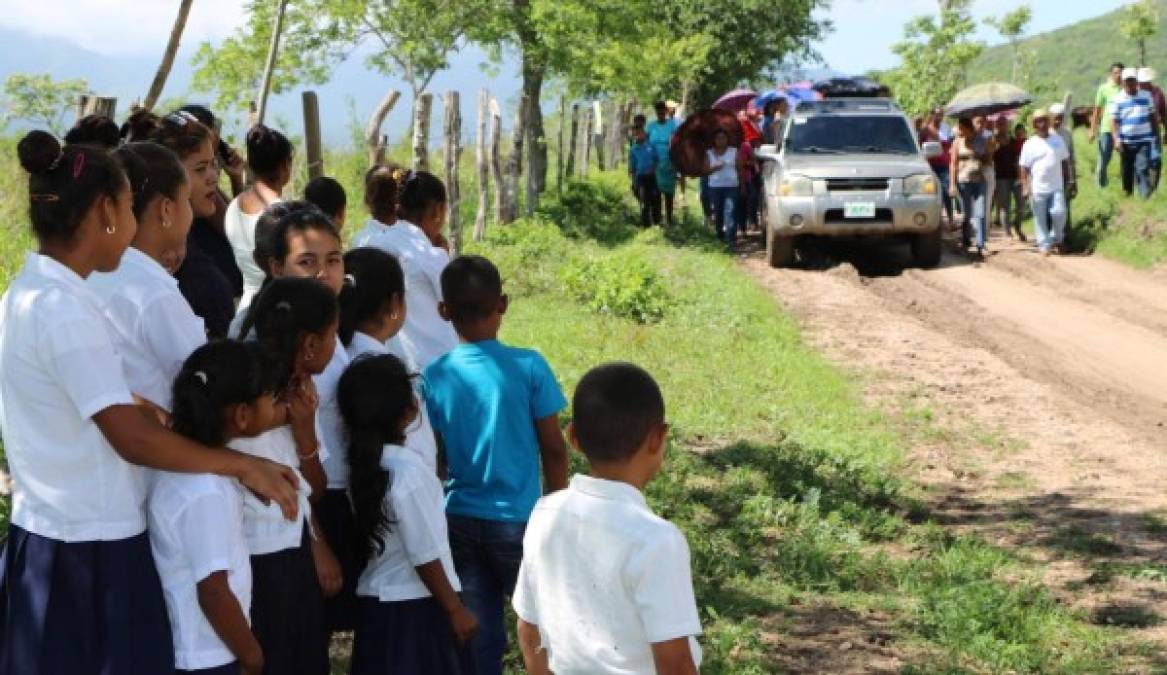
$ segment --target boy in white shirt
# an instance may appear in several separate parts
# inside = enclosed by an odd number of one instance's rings
[[[591,475],[574,475],[568,488],[540,499],[531,516],[524,540],[524,556],[512,605],[519,618],[519,640],[527,670],[532,674],[658,673],[671,675],[696,673],[702,655],[694,638],[702,630],[692,589],[687,541],[677,527],[652,513],[641,491],[663,465],[668,427],[664,420],[664,398],[650,374],[631,364],[615,363],[594,368],[579,383],[573,401],[574,419],[567,432],[571,443],[588,457]]]

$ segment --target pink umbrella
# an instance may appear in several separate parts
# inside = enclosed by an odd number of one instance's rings
[[[742,88],[734,90],[727,93],[722,96],[713,104],[713,108],[726,111],[732,113],[737,113],[745,110],[758,94],[754,90]]]

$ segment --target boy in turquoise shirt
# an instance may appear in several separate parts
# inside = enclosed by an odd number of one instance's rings
[[[503,615],[505,597],[513,593],[523,552],[522,543],[527,520],[544,487],[549,493],[566,487],[568,466],[566,446],[559,425],[559,414],[568,404],[546,360],[537,351],[507,346],[496,340],[508,303],[497,267],[481,256],[461,256],[449,264],[440,275],[443,299],[438,308],[443,318],[452,322],[461,342],[454,350],[434,361],[424,372],[426,402],[434,431],[443,444],[448,471],[446,506],[451,547],[465,603],[479,621],[480,629],[473,646],[477,675],[501,675],[506,636]]]

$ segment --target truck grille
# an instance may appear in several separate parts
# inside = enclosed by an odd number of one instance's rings
[[[880,223],[886,223],[890,224],[894,222],[894,215],[892,209],[884,208],[876,208],[874,218],[844,218],[844,209],[838,208],[828,209],[824,212],[824,221],[828,224]]]
[[[888,189],[889,180],[885,178],[829,178],[826,181],[828,191],[832,192],[849,191],[884,191]]]

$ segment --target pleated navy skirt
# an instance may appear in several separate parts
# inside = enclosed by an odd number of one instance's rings
[[[327,675],[329,671],[329,634],[325,622],[323,596],[316,573],[306,526],[300,547],[251,557],[253,581],[251,615],[253,631],[263,651],[265,675]]]
[[[344,581],[341,591],[337,596],[325,600],[326,623],[330,631],[352,631],[356,626],[357,603],[356,591],[357,581],[362,569],[361,555],[355,531],[353,510],[346,490],[329,489],[314,507],[323,535],[341,566]]]
[[[171,675],[176,670],[170,624],[148,537],[145,533],[124,540],[66,543],[34,534],[11,524],[0,557],[0,675]]]
[[[358,616],[349,675],[474,675],[475,671],[471,650],[459,648],[444,610],[432,597],[406,601],[384,602],[361,596],[358,600]]]

